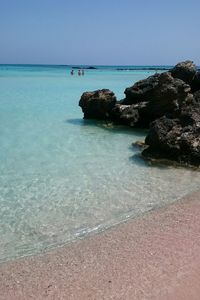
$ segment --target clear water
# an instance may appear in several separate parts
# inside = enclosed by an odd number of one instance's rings
[[[124,88],[153,73],[140,69],[133,71],[117,71],[113,68],[104,68],[97,70],[88,70],[84,77],[71,77],[69,73],[70,69],[66,67],[35,66],[0,66],[0,261],[6,260],[20,256],[32,254],[66,243],[78,237],[82,237],[93,231],[98,231],[118,223],[127,218],[138,215],[158,206],[172,202],[198,187],[200,182],[200,173],[190,170],[174,168],[152,167],[147,164],[138,156],[139,150],[132,147],[132,142],[143,138],[145,133],[141,131],[135,131],[128,128],[107,126],[103,123],[92,121],[84,121],[78,103],[80,96],[84,91],[102,88],[109,88],[115,92],[119,99],[123,97]]]

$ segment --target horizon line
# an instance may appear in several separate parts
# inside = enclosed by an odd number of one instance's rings
[[[162,65],[154,65],[156,64],[148,65],[150,64],[146,65],[126,65],[128,64],[122,65],[114,64],[108,65],[102,64],[53,64],[41,63],[43,64],[35,63],[0,63],[0,66],[37,66],[41,66],[61,67],[69,67],[74,68],[72,67],[78,68],[82,68],[86,67],[89,69],[93,67],[102,67],[135,67],[154,68],[158,68],[169,69],[175,66],[177,64],[169,65],[168,64]],[[198,70],[200,69],[200,65],[196,65],[196,66]]]
[[[59,64],[41,63],[0,63],[0,65],[32,65],[39,66],[40,65],[45,66],[77,66],[85,66],[89,67],[96,66],[172,66],[174,65],[166,64],[157,65],[155,64],[146,64],[148,65],[142,64]]]

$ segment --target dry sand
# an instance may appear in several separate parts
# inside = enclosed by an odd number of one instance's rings
[[[200,192],[197,192],[167,207],[155,210],[142,216],[120,225],[105,232],[71,244],[42,255],[28,257],[5,263],[0,265],[0,299],[26,300],[31,299],[72,299],[81,300],[90,299],[95,300],[112,299],[116,300],[120,299],[125,300],[144,299],[163,300],[168,299],[173,300],[200,300]]]

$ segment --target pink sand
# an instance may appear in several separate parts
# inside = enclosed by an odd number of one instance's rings
[[[123,224],[119,225],[112,229],[84,240],[81,240],[43,255],[28,257],[5,263],[0,265],[0,299],[26,300],[31,299],[64,299],[69,300],[73,299],[80,300],[127,299],[180,300],[200,300],[200,192],[197,192],[165,208],[159,209]]]

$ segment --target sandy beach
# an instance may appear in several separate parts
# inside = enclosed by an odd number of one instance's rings
[[[57,249],[45,254],[20,259],[0,264],[0,299],[21,299],[73,299],[77,300],[94,299],[155,299],[188,299],[192,300],[199,299],[200,291],[200,240],[199,236],[200,228],[200,192],[198,191],[164,208],[158,209],[99,234]]]
[[[16,1],[0,0],[0,33],[1,38],[0,55],[0,300],[200,300],[200,57],[199,53],[200,1],[112,1],[70,1],[26,0]]]

